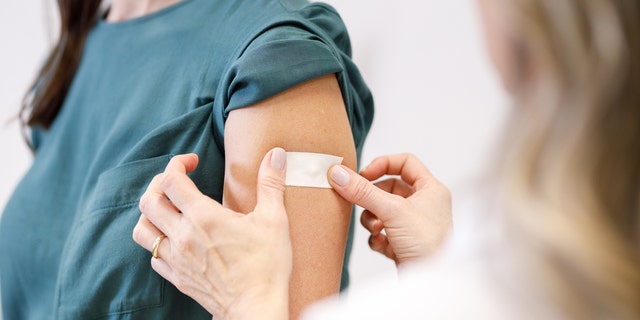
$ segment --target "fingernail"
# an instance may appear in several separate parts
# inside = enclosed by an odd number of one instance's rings
[[[275,148],[272,153],[271,160],[271,167],[277,170],[283,170],[284,168],[286,157],[286,153],[283,149],[279,148]]]
[[[337,166],[334,166],[330,173],[330,178],[340,186],[344,186],[348,184],[350,179],[350,175],[349,174],[345,169],[340,166],[336,165]]]

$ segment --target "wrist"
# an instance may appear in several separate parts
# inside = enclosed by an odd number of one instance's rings
[[[227,311],[225,319],[254,319],[277,320],[285,320],[289,319],[289,282],[262,288],[255,288],[246,293],[232,304]]]

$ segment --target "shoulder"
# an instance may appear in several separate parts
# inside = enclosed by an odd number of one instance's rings
[[[251,31],[247,34],[250,38],[247,45],[253,47],[267,42],[285,40],[313,40],[322,43],[350,56],[351,52],[350,41],[346,27],[340,16],[334,8],[327,4],[318,2],[309,3],[308,1],[294,0],[281,0],[268,2],[255,2],[247,5],[246,12],[249,16],[245,17],[251,21]]]
[[[229,58],[222,74],[216,95],[215,112],[220,115],[219,127],[223,128],[224,122],[230,111],[252,105],[302,83],[329,74],[338,74],[338,80],[358,146],[362,143],[372,119],[373,101],[369,90],[351,58],[351,47],[346,27],[334,8],[326,4],[299,0],[275,0],[269,1],[239,0],[235,2],[240,12],[227,11],[236,17],[224,19],[234,20],[233,26],[225,25],[225,29],[233,33],[234,51]]]
[[[326,4],[295,0],[279,0],[277,1],[240,1],[242,20],[247,22],[241,26],[236,24],[236,38],[242,38],[236,52],[231,56],[221,85],[226,89],[219,92],[229,95],[221,101],[227,102],[231,95],[240,92],[236,89],[251,89],[250,95],[243,94],[239,106],[245,106],[271,96],[300,83],[331,73],[339,73],[351,67],[350,54],[351,49],[344,24],[333,8]]]

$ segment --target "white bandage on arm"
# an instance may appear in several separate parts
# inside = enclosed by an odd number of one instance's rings
[[[286,174],[285,185],[290,186],[325,188],[331,188],[327,178],[327,172],[330,167],[342,163],[343,158],[327,154],[298,152],[287,152],[286,167]]]

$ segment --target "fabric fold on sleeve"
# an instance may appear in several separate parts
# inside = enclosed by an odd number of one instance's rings
[[[222,82],[215,101],[214,112],[222,112],[221,117],[213,117],[219,121],[215,127],[222,131],[217,133],[217,137],[223,141],[224,133],[222,129],[229,113],[233,110],[249,106],[264,100],[304,82],[329,74],[342,72],[344,68],[340,60],[327,45],[317,40],[303,39],[293,39],[291,40],[277,40],[261,44],[248,50],[232,63]]]

